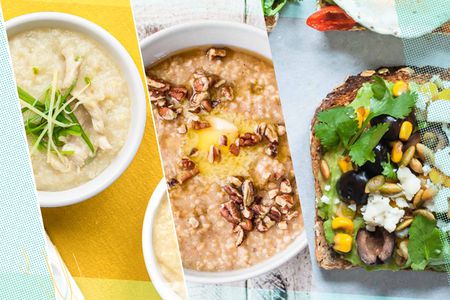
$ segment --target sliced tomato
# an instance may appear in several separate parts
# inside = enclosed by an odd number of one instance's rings
[[[326,6],[313,14],[308,18],[306,22],[308,26],[320,31],[341,30],[348,30],[354,27],[357,23],[349,16],[348,16],[344,10],[337,6]]]

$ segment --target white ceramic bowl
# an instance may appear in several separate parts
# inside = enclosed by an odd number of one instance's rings
[[[180,298],[169,286],[166,280],[160,270],[153,248],[153,231],[154,221],[159,207],[161,203],[167,196],[165,179],[163,179],[157,186],[152,195],[145,214],[143,226],[142,237],[143,254],[147,270],[154,286],[163,299],[172,299],[176,300]]]
[[[145,39],[141,44],[141,50],[145,67],[149,66],[174,53],[190,48],[209,45],[220,46],[234,47],[250,51],[271,60],[271,52],[266,32],[251,26],[243,24],[227,22],[209,21],[201,21],[176,26],[163,30]],[[304,231],[293,243],[284,250],[265,261],[251,267],[234,271],[218,272],[201,272],[185,269],[185,277],[187,281],[201,283],[223,283],[243,280],[261,275],[274,269],[286,262],[302,250],[307,246],[306,235]]]
[[[93,179],[77,187],[68,190],[55,192],[42,191],[38,191],[39,198],[41,207],[55,207],[71,205],[88,199],[98,194],[112,184],[126,169],[134,157],[141,142],[145,128],[146,116],[146,96],[141,76],[133,60],[123,46],[110,34],[106,30],[91,22],[79,17],[62,13],[44,12],[24,15],[10,20],[6,23],[7,34],[11,37],[21,32],[38,28],[57,28],[70,30],[82,33],[92,39],[105,48],[121,70],[123,77],[128,82],[129,94],[132,103],[131,116],[131,122],[128,137],[123,147],[116,157],[111,163],[103,172]]]

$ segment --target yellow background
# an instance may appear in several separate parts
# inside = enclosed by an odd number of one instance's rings
[[[149,280],[142,256],[141,236],[144,213],[153,190],[162,177],[162,172],[150,109],[148,106],[146,131],[141,146],[133,162],[123,175],[112,185],[99,195],[80,204],[68,207],[42,210],[45,227],[51,239],[61,254],[70,271],[77,281],[88,299],[120,299],[145,299],[153,299],[157,296]],[[83,17],[103,27],[119,40],[132,56],[144,79],[144,75],[134,22],[129,0],[1,0],[5,20],[27,13],[49,11],[63,12]]]

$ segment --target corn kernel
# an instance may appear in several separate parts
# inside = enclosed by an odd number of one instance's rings
[[[348,234],[344,233],[337,233],[334,237],[334,244],[333,249],[339,252],[347,253],[351,251],[352,247],[352,236]]]
[[[337,217],[332,220],[332,229],[335,230],[341,229],[350,234],[353,233],[354,227],[353,221],[351,219],[344,217]]]
[[[403,153],[402,149],[403,145],[401,141],[396,141],[393,145],[391,153],[391,158],[392,162],[397,163],[398,163],[402,160],[403,154]]]
[[[366,107],[360,106],[356,111],[358,124],[358,128],[361,128],[363,123],[367,118],[369,114],[370,110],[365,108]]]
[[[408,88],[408,83],[407,83],[404,81],[400,80],[395,83],[393,87],[393,94],[396,98],[397,97],[404,93],[408,91],[409,87]]]
[[[404,121],[401,126],[399,135],[399,139],[403,141],[407,141],[411,135],[413,128],[413,127],[412,123],[408,121]]]
[[[353,170],[353,166],[351,160],[352,159],[348,156],[346,156],[338,161],[338,163],[339,167],[343,174],[349,171]]]

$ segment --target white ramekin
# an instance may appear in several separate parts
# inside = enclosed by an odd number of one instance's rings
[[[142,243],[144,259],[148,273],[155,288],[163,299],[168,299],[179,300],[180,298],[169,286],[166,280],[160,270],[153,248],[153,235],[154,221],[159,207],[161,203],[167,196],[165,180],[161,180],[151,196],[145,215],[144,220],[142,234]]]
[[[154,34],[144,40],[141,44],[142,56],[146,67],[154,64],[164,58],[172,54],[187,49],[202,46],[223,46],[240,48],[257,54],[267,59],[271,60],[271,53],[266,31],[248,25],[237,23],[217,21],[200,21],[180,25],[168,28]],[[274,269],[280,266],[301,251],[307,246],[306,232],[302,232],[294,242],[284,250],[267,260],[249,268],[223,272],[201,272],[185,269],[185,277],[188,282],[205,283],[224,283],[243,280],[261,275]]]
[[[95,178],[77,187],[68,190],[55,192],[42,191],[38,191],[39,200],[41,207],[57,207],[71,205],[88,199],[96,195],[101,192],[109,186],[124,172],[133,159],[140,145],[144,132],[146,120],[146,95],[142,81],[141,75],[132,59],[120,42],[104,29],[97,25],[87,20],[80,17],[64,13],[47,12],[33,13],[17,17],[6,22],[7,35],[11,37],[21,32],[38,28],[56,28],[70,30],[82,33],[95,41],[106,50],[121,70],[123,78],[128,83],[129,95],[132,103],[131,114],[131,122],[127,139],[121,150],[106,169]]]

